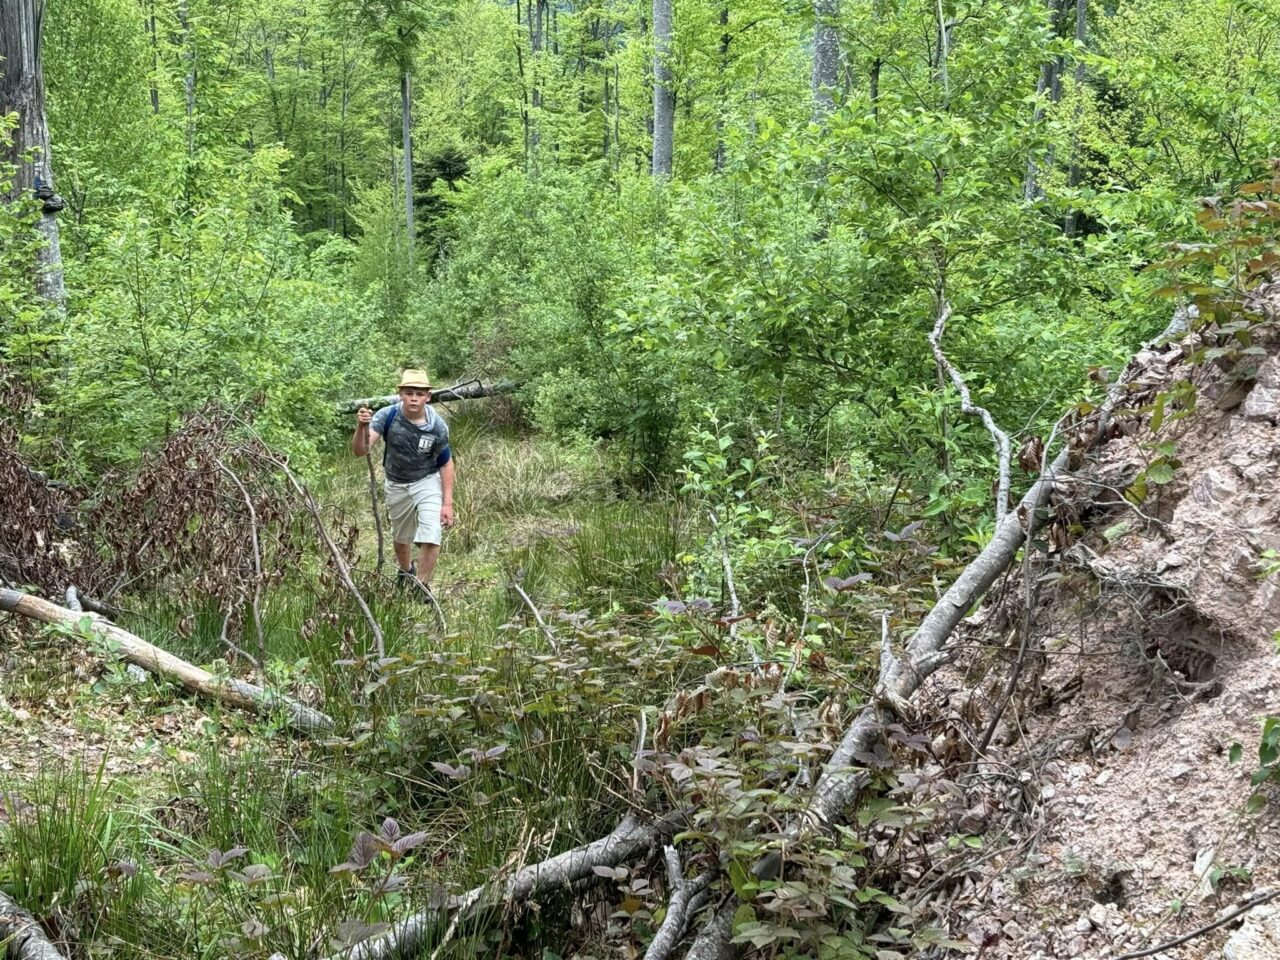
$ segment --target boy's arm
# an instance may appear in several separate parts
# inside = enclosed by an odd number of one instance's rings
[[[452,526],[455,521],[453,509],[453,493],[455,473],[454,463],[451,458],[440,470],[443,496],[443,502],[441,510],[441,521],[444,526]]]
[[[350,443],[353,455],[360,457],[366,456],[381,438],[381,433],[370,424],[375,414],[367,407],[362,407],[357,414],[357,424]],[[381,427],[381,422],[377,425]]]

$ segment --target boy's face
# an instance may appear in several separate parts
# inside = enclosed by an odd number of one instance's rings
[[[422,414],[425,406],[429,401],[431,391],[425,388],[409,387],[403,387],[398,391],[406,412],[412,415]]]

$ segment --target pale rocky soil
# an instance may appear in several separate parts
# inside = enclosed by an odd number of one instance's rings
[[[1069,492],[1085,534],[1054,539],[1054,557],[1033,567],[1041,589],[1032,617],[1033,652],[979,777],[986,794],[961,825],[994,840],[1008,830],[1018,845],[986,861],[962,898],[960,927],[988,958],[1110,958],[1163,943],[1213,920],[1259,893],[1280,888],[1280,790],[1260,813],[1244,814],[1264,716],[1280,713],[1280,574],[1265,575],[1263,550],[1280,550],[1280,336],[1275,327],[1280,291],[1272,290],[1263,304],[1271,322],[1255,336],[1268,355],[1242,357],[1227,365],[1186,363],[1197,338],[1138,355],[1144,391],[1129,406],[1149,405],[1155,392],[1189,376],[1198,384],[1199,410],[1181,422],[1164,424],[1159,440],[1176,440],[1179,465],[1172,480],[1134,511],[1117,496],[1150,458],[1150,416],[1121,417],[1124,432],[1079,470]],[[991,703],[1000,697],[1018,642],[1023,584],[1012,575],[1000,606],[975,617],[955,666],[934,678],[933,703],[948,710],[961,739],[981,733]],[[1165,960],[1226,957],[1230,960],[1280,960],[1279,898],[1218,930],[1153,955]],[[1242,762],[1227,761],[1233,743],[1243,744]]]

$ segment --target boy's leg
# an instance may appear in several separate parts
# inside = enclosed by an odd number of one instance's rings
[[[417,571],[418,580],[425,585],[429,585],[439,556],[442,533],[440,514],[443,498],[440,476],[434,474],[413,485],[417,524],[414,538],[420,549]]]
[[[418,580],[425,585],[429,585],[440,553],[440,544],[434,544],[424,543],[419,545],[420,549],[417,571]]]
[[[412,548],[415,537],[417,525],[416,505],[413,497],[406,485],[388,483],[385,488],[385,496],[387,505],[395,556],[399,570],[403,572],[411,571]]]

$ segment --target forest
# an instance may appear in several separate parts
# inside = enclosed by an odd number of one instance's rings
[[[1280,958],[1280,504],[1280,16],[1277,0],[0,0],[0,945],[15,960],[597,958]],[[445,456],[439,563],[429,584],[397,560],[395,430],[414,430],[425,377]],[[385,448],[360,446],[362,409],[392,407],[372,422]]]

